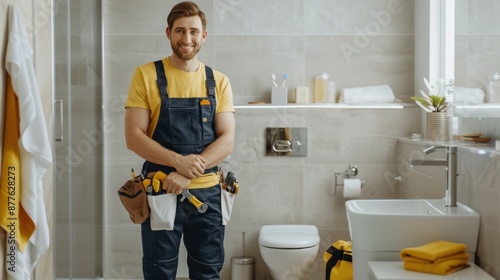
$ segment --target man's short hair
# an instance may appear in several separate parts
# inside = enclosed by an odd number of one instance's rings
[[[206,19],[205,14],[201,11],[196,3],[188,1],[184,1],[186,2],[181,2],[175,5],[170,12],[167,18],[167,23],[169,28],[171,29],[176,19],[183,17],[199,16],[201,20],[202,24],[203,31],[207,30],[206,29]]]

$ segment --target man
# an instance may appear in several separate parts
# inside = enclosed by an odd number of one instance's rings
[[[126,104],[125,127],[127,147],[146,160],[143,166],[142,174],[161,170],[169,175],[163,184],[163,189],[168,193],[180,194],[182,190],[186,188],[201,201],[209,206],[205,213],[198,213],[188,200],[180,201],[181,195],[178,195],[174,229],[170,231],[152,231],[149,218],[141,226],[143,253],[143,273],[145,279],[175,279],[177,267],[180,241],[182,236],[188,253],[189,279],[218,279],[224,260],[224,228],[221,215],[221,190],[216,166],[232,152],[234,143],[235,124],[231,84],[225,75],[202,64],[197,58],[201,45],[207,38],[206,19],[204,14],[194,2],[183,2],[174,6],[167,18],[166,35],[171,44],[172,54],[160,61],[143,65],[136,69],[131,82],[129,94]]]

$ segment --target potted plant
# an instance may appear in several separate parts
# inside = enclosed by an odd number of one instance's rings
[[[429,94],[427,94],[421,90],[420,91],[423,97],[411,97],[412,100],[415,100],[417,105],[421,107],[424,111],[429,112],[444,112],[447,110],[447,106],[446,97],[445,93],[449,91],[453,86],[450,82],[446,83],[443,79],[438,79],[436,83],[437,87],[437,91],[431,86],[428,80],[424,77],[424,81],[429,91]]]
[[[439,78],[436,83],[436,88],[430,85],[429,81],[424,77],[424,81],[429,92],[427,94],[420,89],[421,97],[413,97],[410,99],[415,100],[416,104],[426,112],[426,138],[432,140],[448,141],[450,137],[449,128],[449,119],[447,113],[448,105],[446,99],[446,93],[453,91],[453,80],[446,82]]]

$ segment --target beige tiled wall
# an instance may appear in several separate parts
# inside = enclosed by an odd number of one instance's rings
[[[314,76],[322,72],[328,72],[339,88],[389,83],[399,98],[406,99],[413,94],[413,1],[371,1],[368,7],[360,1],[305,1],[295,0],[282,5],[270,5],[265,1],[253,1],[249,3],[241,1],[219,1],[212,3],[198,1],[208,17],[208,38],[200,53],[200,60],[227,74],[232,81],[236,104],[244,104],[250,101],[270,101],[271,74],[275,73],[279,78],[285,73],[289,74],[288,86],[290,90],[297,86],[312,86]],[[111,95],[122,95],[127,92],[128,80],[135,66],[167,55],[170,51],[169,43],[164,34],[166,15],[175,1],[151,1],[147,9],[135,1],[111,0],[105,2],[106,34],[107,50],[107,62],[113,65],[120,63],[121,71],[108,71],[112,84],[109,88]]]

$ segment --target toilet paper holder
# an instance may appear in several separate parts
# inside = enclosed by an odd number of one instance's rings
[[[337,192],[337,187],[345,186],[344,185],[344,184],[338,182],[338,177],[340,176],[344,176],[344,178],[352,178],[358,175],[358,169],[356,166],[349,164],[348,168],[346,171],[342,172],[336,172],[334,173],[335,177],[335,181],[334,192],[335,195]],[[364,181],[361,181],[361,187],[365,186],[364,185]]]

